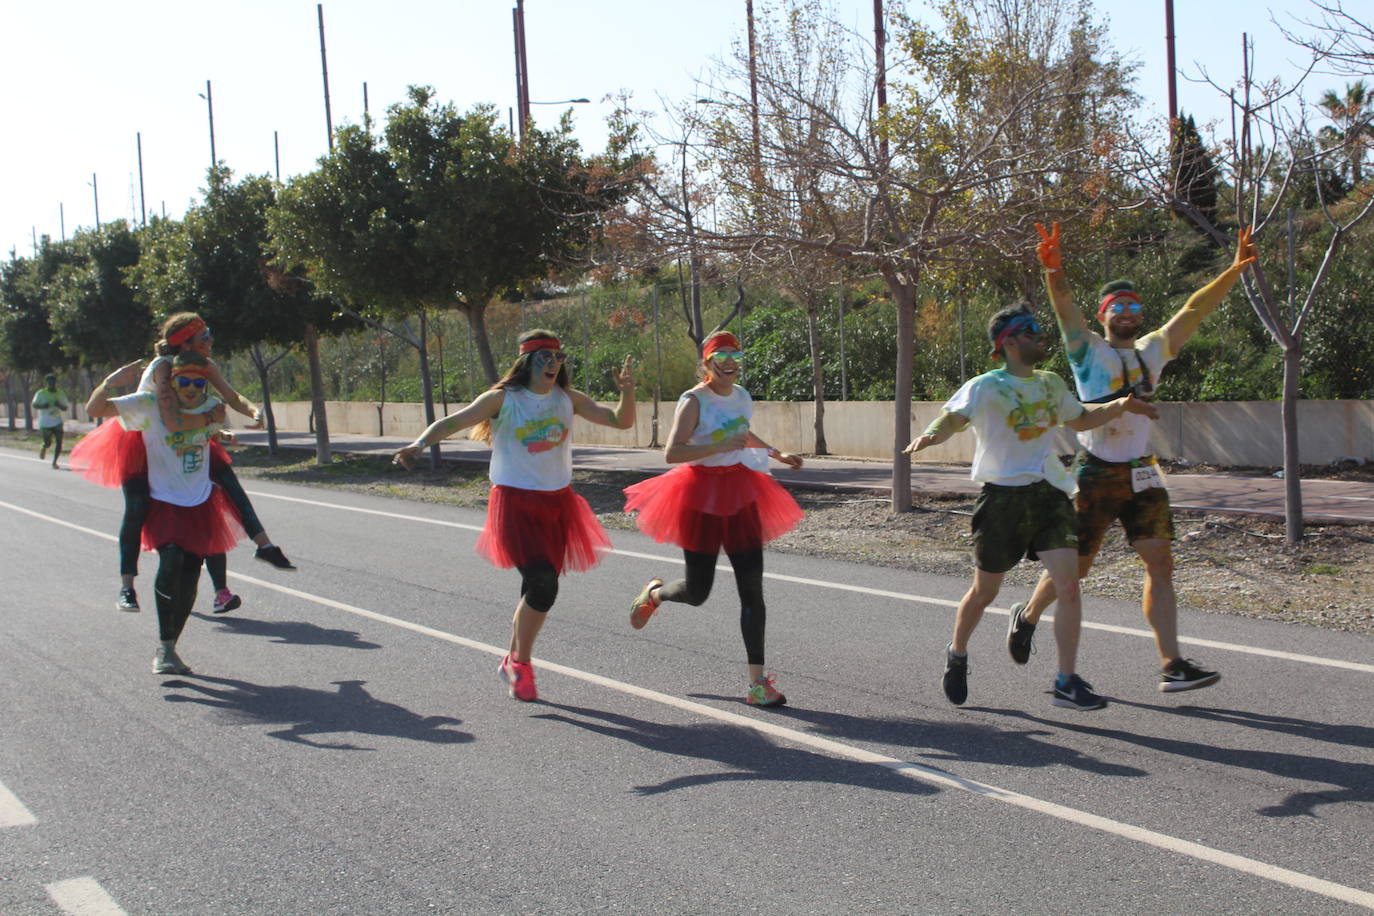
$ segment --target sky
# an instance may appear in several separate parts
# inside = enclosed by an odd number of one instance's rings
[[[58,238],[95,223],[97,193],[100,220],[140,219],[139,141],[145,213],[178,217],[200,196],[211,155],[206,82],[213,102],[215,155],[238,175],[276,173],[278,157],[282,179],[310,170],[327,146],[316,0],[0,0],[6,42],[0,61],[6,135],[0,143],[0,253],[30,256],[35,234]],[[570,106],[584,150],[603,149],[609,95],[629,89],[638,108],[659,109],[660,99],[689,100],[715,60],[726,56],[745,28],[745,0],[524,0],[531,97],[535,103],[586,97],[591,104],[534,106],[533,118],[548,124]],[[402,98],[407,84],[428,84],[461,111],[485,101],[504,111],[515,104],[511,0],[323,0],[333,125],[361,122],[365,94],[374,119]],[[1196,76],[1199,65],[1230,81],[1240,71],[1241,33],[1253,35],[1261,72],[1290,74],[1297,55],[1269,21],[1309,13],[1308,0],[1181,0],[1174,5],[1178,69]],[[1095,0],[1116,49],[1141,64],[1137,89],[1146,99],[1147,113],[1161,119],[1167,107],[1163,0]],[[1214,90],[1179,77],[1180,107],[1204,120],[1224,114]],[[871,36],[872,0],[830,0],[842,20]],[[1344,84],[1329,76],[1314,84],[1308,98]],[[924,0],[904,3],[915,16],[929,14]]]

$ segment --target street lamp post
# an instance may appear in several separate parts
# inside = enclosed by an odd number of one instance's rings
[[[213,111],[213,106],[211,86],[211,81],[206,79],[206,89],[204,93],[198,93],[198,96],[206,100],[208,115],[210,147],[212,164],[212,168],[217,165]]]

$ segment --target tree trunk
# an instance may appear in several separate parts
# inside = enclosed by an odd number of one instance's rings
[[[499,377],[494,359],[492,354],[485,324],[485,304],[480,307],[470,305],[466,311],[470,329],[478,350],[479,357],[488,385],[494,384]]]
[[[4,372],[5,384],[5,397],[7,410],[8,428],[12,431],[16,429],[17,401],[14,393],[13,374],[9,372]]]
[[[318,330],[312,322],[305,325],[305,341],[311,380],[312,403],[316,440],[317,464],[322,466],[330,463],[332,459],[328,431],[328,426],[324,400],[323,381],[320,362]]]
[[[269,365],[262,354],[260,345],[255,343],[250,350],[250,357],[258,373],[262,392],[262,411],[268,438],[268,449],[269,455],[276,456],[278,452],[278,446],[274,416],[271,407],[271,399],[268,375]]]
[[[428,332],[427,310],[421,309],[419,315],[418,353],[422,387],[422,393],[427,427],[435,422],[436,416],[434,405],[432,379],[430,371],[427,342]],[[433,443],[430,452],[430,464],[432,471],[440,466],[440,443]]]
[[[891,503],[893,511],[904,512],[912,509],[911,482],[911,458],[903,452],[911,440],[911,397],[914,363],[914,338],[915,290],[913,285],[892,274],[884,275],[896,303],[897,317],[897,360],[894,395],[894,450]]]
[[[825,402],[821,346],[819,327],[819,304],[811,302],[806,309],[809,345],[811,361],[814,407],[814,455],[829,455],[824,426]]]
[[[1301,345],[1299,341],[1294,341],[1293,345],[1283,350],[1284,368],[1282,408],[1283,443],[1283,469],[1285,485],[1286,542],[1292,546],[1302,540],[1304,525],[1301,488],[1297,410],[1300,395]]]

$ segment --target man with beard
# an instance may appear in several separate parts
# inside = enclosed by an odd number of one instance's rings
[[[1078,576],[1086,575],[1099,551],[1107,528],[1120,518],[1127,539],[1145,565],[1143,613],[1154,634],[1161,665],[1159,692],[1174,692],[1211,686],[1221,677],[1180,656],[1171,546],[1174,532],[1168,494],[1155,457],[1149,450],[1150,421],[1140,415],[1126,416],[1079,436],[1080,446],[1073,469],[1077,482]],[[1041,237],[1037,250],[1080,397],[1085,403],[1101,402],[1129,392],[1149,399],[1166,364],[1173,359],[1208,314],[1218,306],[1256,256],[1249,229],[1241,227],[1232,265],[1194,294],[1163,327],[1142,337],[1143,305],[1132,283],[1120,279],[1102,288],[1097,314],[1103,333],[1092,332],[1074,303],[1064,272],[1058,223],[1048,233],[1037,224]],[[1063,593],[1049,577],[1043,575],[1030,601],[1013,605],[1007,639],[1008,650],[1016,664],[1026,664],[1036,623],[1058,594],[1062,609]]]
[[[1051,701],[1057,706],[1082,710],[1100,709],[1107,704],[1075,670],[1081,620],[1081,602],[1077,579],[1077,537],[1072,496],[1075,484],[1053,451],[1053,429],[1061,424],[1080,431],[1098,427],[1129,412],[1155,417],[1156,408],[1130,394],[1099,405],[1083,406],[1069,393],[1065,382],[1054,373],[1034,369],[1049,353],[1043,333],[1028,305],[1023,304],[1002,309],[991,319],[988,329],[992,357],[1005,365],[967,381],[943,407],[942,414],[904,450],[911,454],[942,442],[971,424],[977,439],[971,477],[982,484],[972,522],[975,565],[972,584],[958,606],[952,640],[947,648],[943,687],[949,701],[960,706],[967,700],[968,642],[984,612],[998,594],[1004,574],[1026,557],[1039,560],[1058,590],[1060,608],[1054,619],[1059,668]]]

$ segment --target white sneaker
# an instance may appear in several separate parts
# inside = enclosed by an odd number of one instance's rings
[[[191,674],[192,670],[177,654],[173,644],[165,643],[160,644],[152,664],[152,673],[157,674]]]

